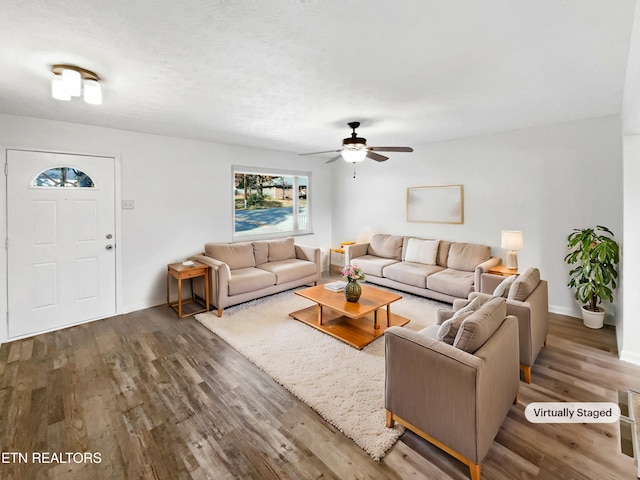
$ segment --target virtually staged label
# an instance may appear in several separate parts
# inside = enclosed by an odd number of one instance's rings
[[[620,416],[620,408],[616,403],[608,402],[532,402],[525,409],[525,416],[529,422],[534,423],[612,423],[618,420]]]

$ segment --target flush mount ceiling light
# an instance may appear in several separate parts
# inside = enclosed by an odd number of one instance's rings
[[[79,97],[82,93],[85,103],[98,105],[102,103],[102,94],[99,75],[93,72],[77,66],[61,64],[52,65],[51,70],[54,75],[51,80],[51,93],[53,98],[67,101],[74,97]]]

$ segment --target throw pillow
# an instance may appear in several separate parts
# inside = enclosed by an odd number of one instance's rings
[[[464,320],[469,316],[480,308],[481,304],[480,298],[476,297],[463,307],[454,313],[454,315],[449,319],[442,323],[435,338],[448,344],[453,345],[455,339],[458,331]]]
[[[504,297],[506,298],[509,292],[510,288],[513,283],[517,278],[516,274],[507,277],[497,286],[492,295],[498,297]]]
[[[537,286],[540,281],[540,271],[536,268],[529,267],[514,281],[510,288],[509,293],[507,298],[519,301],[525,301]]]
[[[435,265],[438,251],[439,240],[426,240],[415,238],[409,238],[407,244],[405,255],[405,261],[431,265]]]
[[[494,297],[483,305],[480,309],[468,317],[463,323],[457,333],[453,346],[471,354],[475,353],[493,334],[500,327],[506,316],[506,299],[498,297]]]
[[[452,346],[459,330],[459,329],[465,319],[474,313],[473,311],[458,311],[451,318],[442,323],[436,334],[436,339],[444,342]]]

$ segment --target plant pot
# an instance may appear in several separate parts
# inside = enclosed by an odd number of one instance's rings
[[[586,327],[594,329],[598,329],[603,327],[605,311],[602,307],[597,307],[598,311],[594,312],[594,311],[587,310],[583,305],[581,309],[582,310],[583,322]]]

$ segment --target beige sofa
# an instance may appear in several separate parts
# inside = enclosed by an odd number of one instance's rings
[[[536,268],[531,267],[526,269],[518,276],[510,279],[515,281],[503,292],[497,294],[506,297],[507,313],[518,318],[519,334],[520,368],[526,383],[531,383],[531,369],[542,347],[546,345],[546,339],[548,332],[548,282],[540,278],[540,271]],[[489,274],[483,274],[481,292],[470,293],[469,302],[479,296],[481,303],[488,301],[497,293],[496,289],[505,281],[505,277]],[[462,300],[455,300],[453,306],[453,312],[442,310],[438,312],[437,323],[440,324],[447,320],[455,312],[466,306],[468,301]]]
[[[429,336],[430,327],[418,333],[401,327],[391,327],[385,331],[385,407],[387,411],[387,427],[391,428],[396,421],[469,466],[472,480],[480,480],[480,466],[512,405],[516,404],[519,384],[518,357],[518,326],[516,317],[508,316],[505,299],[494,298],[473,312],[468,312],[450,343]]]
[[[381,234],[376,234],[366,243],[359,243],[345,246],[345,264],[358,265],[366,274],[366,281],[422,296],[450,303],[457,299],[467,299],[471,292],[480,291],[481,276],[489,268],[502,262],[500,258],[491,256],[491,248],[484,245]]]
[[[205,252],[190,259],[211,266],[210,289],[211,304],[216,308],[218,316],[222,316],[223,308],[307,284],[316,284],[321,276],[320,249],[312,247],[295,244],[293,238],[275,240],[231,243],[209,243],[205,245]],[[194,293],[204,299],[205,287],[204,278],[195,278],[193,284]]]

